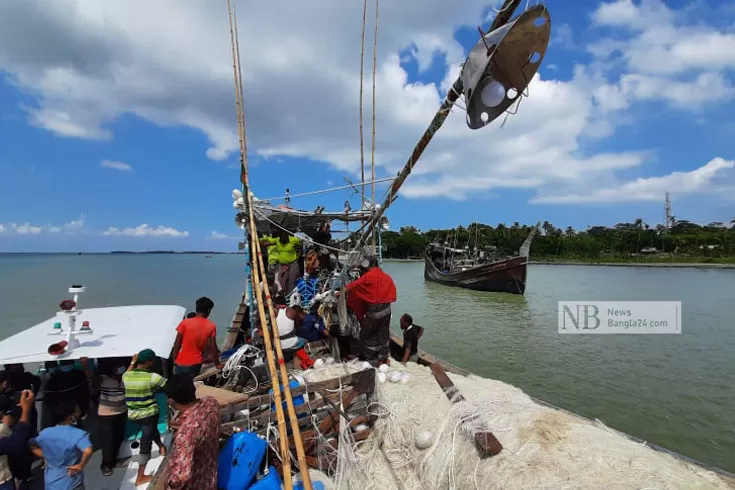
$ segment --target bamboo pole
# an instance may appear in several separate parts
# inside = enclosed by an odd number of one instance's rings
[[[363,121],[364,117],[363,112],[364,71],[364,58],[365,36],[366,22],[367,0],[364,0],[363,10],[362,29],[361,54],[360,85],[360,92],[359,113],[360,153],[361,175],[361,210],[365,202],[365,176],[364,153],[364,140]]]
[[[263,335],[268,366],[273,386],[274,402],[276,406],[276,414],[279,436],[279,443],[282,461],[284,488],[288,490],[292,490],[293,486],[291,471],[290,453],[289,451],[285,417],[282,403],[281,388],[273,352],[271,335],[263,304],[263,289],[256,287],[256,299],[262,335]],[[261,257],[261,253],[253,213],[250,213],[250,237],[257,256]],[[256,284],[260,284],[261,261],[258,261],[253,268],[253,279]],[[248,192],[248,204],[252,206],[251,195]],[[270,301],[269,294],[266,290],[266,300]],[[263,281],[264,287],[267,288],[267,281]],[[275,323],[271,327],[275,330]],[[283,360],[279,358],[279,363]]]
[[[371,161],[371,204],[374,212],[375,202],[375,161],[376,139],[376,82],[377,60],[377,43],[378,35],[379,13],[379,0],[376,0],[374,39],[373,67],[372,88],[372,138]],[[375,229],[372,235],[372,245],[374,252],[376,248],[376,242]]]
[[[305,490],[313,490],[300,429],[293,401],[291,390],[288,383],[289,378],[283,355],[280,339],[276,332],[276,317],[268,285],[265,281],[263,287],[264,287],[266,296],[266,302],[268,307],[271,324],[274,333],[273,338],[276,352],[286,400],[287,408],[297,455],[297,460],[301,474],[303,484]],[[262,269],[264,269],[264,265],[259,241],[256,245],[258,265]],[[253,215],[251,212],[251,222],[255,227]]]
[[[244,137],[245,133],[244,128],[244,116],[240,115],[244,113],[243,103],[240,66],[239,49],[239,41],[237,35],[237,20],[236,13],[228,0],[228,12],[233,64],[233,75],[235,82],[236,104],[238,127],[238,135],[241,159],[245,156],[245,162],[241,161],[241,185],[243,194],[248,193],[247,182],[247,144]],[[250,246],[248,237],[246,235],[245,239],[246,251],[246,275],[249,282],[246,293],[250,307],[250,318],[251,332],[255,322],[255,312],[253,306],[252,267],[252,262],[250,256]],[[227,335],[222,346],[225,350],[232,348],[236,341],[238,333],[231,330]]]
[[[284,479],[284,486],[286,490],[292,490],[293,484],[291,476],[290,455],[286,433],[286,426],[278,380],[278,372],[276,368],[270,341],[270,335],[266,321],[262,298],[262,291],[258,286],[260,282],[260,271],[257,266],[252,268],[252,285],[257,296],[258,311],[264,338],[267,362],[271,379],[275,381],[273,385],[273,393],[276,406],[276,414],[280,443],[280,450],[283,467]],[[235,46],[235,34],[233,26],[232,10],[230,0],[227,0],[232,49],[234,78],[235,82],[239,137],[241,154],[241,179],[246,193],[251,224],[250,229],[250,241],[252,247],[254,239],[257,246],[257,231],[254,226],[254,219],[252,211],[252,201],[249,186],[247,167],[247,150],[241,79],[238,60],[239,47]]]
[[[253,268],[253,285],[257,295],[258,312],[265,344],[266,355],[272,380],[282,457],[282,464],[285,489],[289,490],[293,488],[290,457],[281,394],[281,389],[284,393],[297,455],[301,477],[305,490],[313,490],[297,418],[289,385],[288,373],[286,369],[279,337],[276,333],[276,319],[268,285],[265,279],[265,269],[253,211],[252,194],[248,191],[246,195],[250,226],[250,240],[257,257],[257,262]],[[247,146],[245,134],[244,99],[239,51],[239,39],[237,25],[235,19],[233,49],[234,67],[236,82],[236,96],[239,100],[238,127],[241,131],[242,177],[245,189],[249,189],[249,180],[247,170]],[[265,302],[268,306],[273,337],[271,335],[265,313],[263,294],[265,292]],[[275,364],[273,353],[274,344],[280,368],[280,379]],[[259,287],[262,278],[263,290]]]
[[[235,45],[237,65],[237,72],[239,88],[240,106],[240,126],[242,129],[244,136],[246,128],[246,124],[244,112],[244,97],[240,54],[239,47],[239,40],[237,20],[236,12],[236,8],[233,8],[234,26]],[[242,141],[241,150],[243,159],[242,166],[249,186],[247,147],[247,139],[243,136]]]

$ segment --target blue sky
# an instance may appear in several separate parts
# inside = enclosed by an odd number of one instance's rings
[[[102,251],[114,249],[235,250],[238,236],[230,192],[238,186],[236,128],[225,10],[201,13],[194,2],[171,3],[142,11],[133,2],[104,4],[81,0],[48,10],[39,2],[0,6],[0,190],[0,251]],[[500,120],[477,132],[465,128],[458,108],[427,151],[389,215],[392,230],[410,224],[422,229],[450,227],[478,220],[486,223],[552,221],[556,226],[581,228],[642,218],[651,224],[663,221],[663,193],[670,190],[676,217],[701,222],[735,219],[732,135],[735,131],[732,79],[735,57],[735,10],[724,2],[622,1],[571,6],[570,2],[547,2],[552,16],[552,42],[529,97],[501,130]],[[240,27],[253,190],[261,198],[343,185],[345,177],[359,182],[358,92],[361,6],[324,1],[302,12],[297,2],[284,17],[257,7]],[[397,172],[432,116],[459,62],[478,38],[475,26],[489,16],[490,3],[467,1],[455,8],[430,0],[418,15],[411,5],[381,7],[378,60],[377,177]],[[312,209],[319,204],[340,210],[347,199],[358,208],[359,196],[350,190],[293,200],[294,206]],[[365,148],[369,174],[372,53],[372,24],[368,25],[365,71]],[[276,22],[292,25],[287,16],[304,19],[287,42],[278,37]],[[337,26],[326,13],[343,20]],[[378,185],[379,199],[387,186]]]

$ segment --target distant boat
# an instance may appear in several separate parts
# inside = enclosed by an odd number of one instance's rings
[[[211,255],[205,255],[204,258],[206,259],[210,259],[214,257]]]
[[[456,249],[444,245],[432,244],[428,246],[425,255],[425,267],[424,276],[426,280],[451,286],[486,292],[501,292],[524,295],[526,287],[527,267],[530,251],[530,247],[538,228],[538,223],[523,243],[519,251],[518,255],[496,260],[488,257],[482,252],[473,256],[468,249]]]

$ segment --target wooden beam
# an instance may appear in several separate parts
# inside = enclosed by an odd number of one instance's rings
[[[359,372],[341,377],[331,378],[320,382],[308,383],[304,386],[300,386],[291,390],[292,396],[295,397],[307,393],[312,393],[323,390],[337,389],[341,386],[345,389],[348,385],[352,385],[358,380],[362,373],[369,371],[374,371],[373,367]],[[246,401],[236,403],[220,409],[220,414],[225,415],[238,412],[242,410],[273,403],[272,395],[268,394],[257,396],[252,396]]]
[[[494,456],[502,451],[502,445],[492,433],[488,431],[474,433],[475,444],[481,457]],[[452,382],[444,371],[441,365],[437,364],[432,364],[431,369],[434,376],[441,388],[452,403],[458,403],[465,400],[464,398]]]

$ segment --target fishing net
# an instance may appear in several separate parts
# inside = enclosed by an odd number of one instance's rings
[[[536,403],[519,389],[504,383],[477,377],[449,376],[466,400],[452,404],[441,389],[428,368],[411,363],[406,366],[391,367],[408,375],[408,381],[378,383],[375,401],[367,410],[378,416],[373,435],[362,443],[354,443],[349,430],[342,424],[334,484],[337,490],[391,489],[412,490],[535,489],[539,488],[578,489],[703,489],[732,488],[720,476],[633,441],[598,421],[592,422]],[[504,446],[502,453],[490,458],[480,459],[472,438],[473,432],[491,430]],[[309,383],[363,370],[361,363],[330,364],[302,374]],[[427,431],[433,434],[432,446],[424,450],[416,449],[416,433]]]

